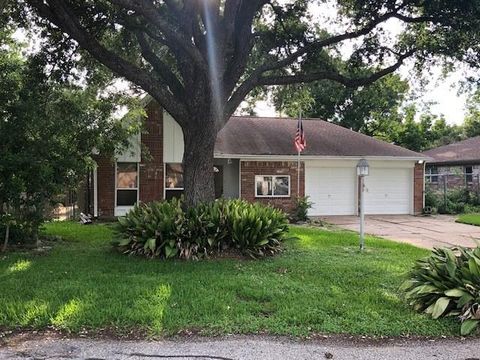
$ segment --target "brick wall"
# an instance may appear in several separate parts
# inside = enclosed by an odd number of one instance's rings
[[[257,201],[265,204],[269,204],[282,209],[287,212],[291,212],[295,206],[295,199],[297,196],[297,182],[298,178],[297,171],[297,162],[273,161],[241,161],[241,198],[253,202]],[[287,198],[283,197],[263,198],[255,198],[255,175],[290,175],[290,188],[291,196]],[[305,192],[305,167],[303,162],[301,163],[300,182],[300,196],[304,196]]]
[[[142,134],[142,144],[148,148],[149,152],[149,156],[144,156],[142,151],[142,161],[140,165],[140,188],[139,199],[143,202],[149,202],[157,200],[162,200],[164,191],[163,186],[163,173],[164,169],[163,162],[163,110],[156,102],[150,102],[146,109],[147,113],[146,128],[146,133]]]
[[[424,164],[420,164],[416,163],[414,170],[414,214],[417,215],[422,214],[424,206]]]
[[[114,217],[115,187],[115,165],[113,161],[110,157],[101,156],[97,158],[96,157],[97,167],[98,195],[98,216],[105,218]]]

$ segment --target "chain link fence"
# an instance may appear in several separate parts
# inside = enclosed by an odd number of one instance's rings
[[[448,173],[446,174],[427,174],[425,177],[425,211],[428,212],[447,214],[455,214],[467,212],[480,212],[480,174],[464,173]]]

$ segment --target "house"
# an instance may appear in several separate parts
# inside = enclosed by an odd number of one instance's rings
[[[370,164],[370,175],[365,180],[366,214],[420,214],[424,204],[424,155],[395,146],[318,119],[305,119],[304,125],[308,146],[301,156],[300,177],[297,171],[297,155],[293,141],[297,124],[295,119],[282,118],[233,117],[217,136],[215,151],[215,166],[212,170],[217,197],[238,198],[271,204],[290,212],[295,207],[295,197],[308,195],[314,204],[310,216],[337,215],[357,215],[359,188],[356,167],[358,161],[364,157]],[[90,182],[94,215],[102,217],[122,216],[128,212],[137,201],[147,202],[177,197],[183,193],[183,179],[182,160],[184,148],[182,130],[172,117],[152,100],[146,105],[147,116],[146,127],[148,133],[139,135],[137,141],[130,150],[116,156],[115,163],[107,157],[99,157]],[[141,152],[140,142],[149,149],[149,161]]]
[[[430,187],[461,188],[474,188],[478,189],[480,185],[480,135],[466,140],[432,149],[424,152],[423,154],[431,159],[426,162],[426,181]]]

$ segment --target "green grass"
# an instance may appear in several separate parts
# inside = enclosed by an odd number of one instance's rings
[[[46,233],[65,238],[47,255],[11,253],[0,259],[0,328],[43,328],[47,326],[77,332],[83,328],[92,329],[111,328],[118,332],[124,332],[134,329],[145,331],[152,335],[171,335],[183,330],[200,331],[205,334],[248,333],[263,333],[302,336],[312,333],[340,333],[374,335],[454,335],[458,333],[458,325],[452,320],[432,320],[414,312],[406,306],[399,296],[398,289],[404,275],[417,259],[427,255],[427,251],[410,246],[373,238],[367,238],[368,250],[361,254],[357,249],[357,236],[349,232],[335,232],[295,227],[290,231],[300,239],[287,242],[285,253],[277,257],[259,261],[226,259],[195,262],[146,260],[141,258],[127,257],[112,251],[110,244],[112,233],[108,225],[83,226],[71,223],[54,223],[46,225]]]
[[[457,222],[467,224],[478,226],[480,226],[480,214],[463,214],[458,216]]]

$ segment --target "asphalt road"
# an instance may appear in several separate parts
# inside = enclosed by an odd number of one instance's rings
[[[82,339],[44,339],[13,341],[0,348],[0,359],[5,360],[15,359],[22,360],[70,359],[99,360],[123,359],[134,360],[158,359],[207,360],[258,360],[308,359],[381,360],[410,360],[445,359],[480,360],[480,339],[460,340],[387,340],[374,342],[328,338],[324,340],[300,341],[260,337],[232,337],[221,339],[212,339],[145,341],[96,340]]]

